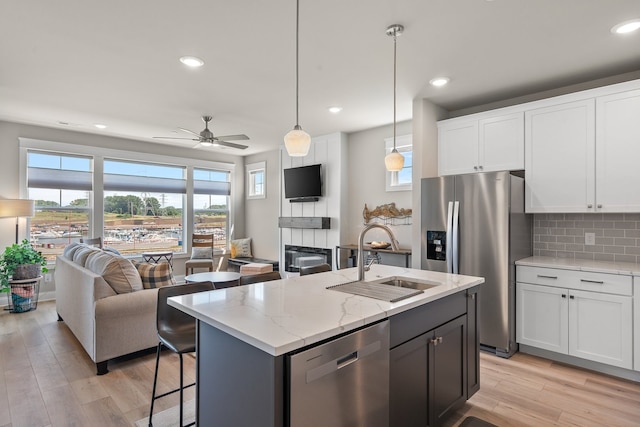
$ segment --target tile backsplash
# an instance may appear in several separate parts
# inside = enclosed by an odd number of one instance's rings
[[[534,214],[534,256],[544,256],[622,262],[640,263],[640,213],[613,214],[593,213],[583,214]],[[595,233],[595,245],[585,245],[585,233]]]

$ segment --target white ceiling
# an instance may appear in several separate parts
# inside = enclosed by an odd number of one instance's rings
[[[150,139],[154,136],[188,137],[179,127],[198,132],[204,128],[200,115],[213,114],[211,129],[215,135],[246,133],[251,139],[247,150],[224,149],[226,153],[244,155],[276,148],[295,123],[295,0],[107,0],[1,0],[0,5],[0,119],[190,147],[196,142]],[[300,0],[300,125],[313,136],[339,131],[352,132],[393,122],[393,40],[384,33],[389,24],[403,23],[406,33],[398,38],[398,122],[411,118],[412,100],[420,95],[450,111],[640,69],[640,31],[626,36],[613,35],[609,29],[619,22],[640,17],[640,0]],[[177,60],[182,55],[197,55],[207,63],[200,69],[188,69]],[[442,74],[452,79],[444,88],[429,87],[429,80]],[[336,116],[326,110],[335,104],[345,109]],[[101,131],[93,127],[94,122],[109,126]]]

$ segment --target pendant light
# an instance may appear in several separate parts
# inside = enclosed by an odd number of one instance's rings
[[[288,155],[294,157],[302,157],[307,155],[310,147],[311,141],[310,135],[305,132],[299,124],[299,82],[298,72],[299,54],[299,0],[296,0],[296,124],[293,129],[286,134],[284,138],[285,146]]]
[[[386,171],[395,172],[402,170],[404,163],[404,156],[398,152],[396,148],[396,42],[397,36],[401,35],[404,30],[403,25],[395,24],[388,27],[386,31],[386,34],[393,37],[394,43],[394,62],[393,85],[394,100],[393,113],[393,150],[389,154],[385,156],[385,161]]]

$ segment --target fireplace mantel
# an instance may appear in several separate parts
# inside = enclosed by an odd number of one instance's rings
[[[330,217],[279,217],[279,228],[293,228],[316,229],[331,229]]]

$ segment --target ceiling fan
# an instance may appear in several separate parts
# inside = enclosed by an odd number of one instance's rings
[[[198,133],[182,128],[178,128],[181,130],[197,137],[197,138],[162,137],[152,137],[158,139],[187,139],[199,142],[194,148],[201,147],[199,146],[207,147],[211,146],[218,147],[224,147],[240,149],[245,149],[249,146],[233,143],[228,141],[241,140],[249,140],[249,137],[243,134],[220,136],[216,137],[208,128],[208,124],[212,120],[212,116],[202,116],[202,119],[205,123],[205,129]]]

